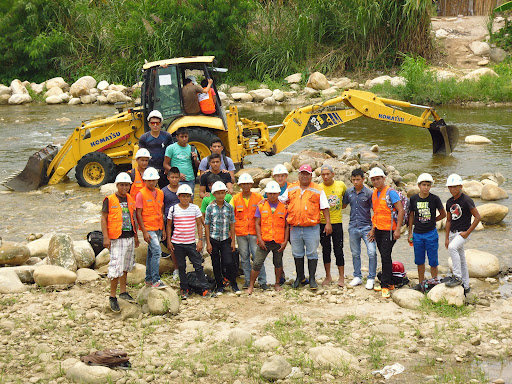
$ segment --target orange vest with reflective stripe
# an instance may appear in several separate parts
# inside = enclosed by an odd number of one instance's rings
[[[121,204],[116,194],[115,193],[111,195],[107,196],[109,209],[107,217],[107,231],[109,239],[117,239],[121,236],[122,232],[122,227],[123,221]],[[129,195],[127,195],[127,202],[133,231],[135,232],[135,226],[133,216],[135,209],[135,200]]]
[[[392,214],[391,210],[388,206],[386,200],[387,191],[389,187],[386,186],[380,193],[378,198],[377,195],[377,189],[374,190],[372,196],[372,208],[374,212],[372,219],[373,227],[374,227],[380,230],[396,230],[396,224],[392,218]]]
[[[143,198],[143,206],[141,214],[144,226],[147,231],[154,231],[163,229],[163,213],[162,211],[164,194],[160,189],[156,189],[157,193],[156,200],[154,197],[152,192],[146,187],[145,187],[140,190]]]
[[[211,88],[208,93],[202,93],[198,94],[199,105],[202,113],[207,114],[213,114],[215,111],[215,104],[213,100],[213,91]]]
[[[288,197],[289,201],[288,206],[288,214],[287,221],[292,226],[301,226],[305,227],[310,226],[314,226],[320,223],[320,196],[322,189],[318,184],[312,183],[309,185],[301,196],[301,190],[299,181],[288,186]]]
[[[135,199],[137,194],[144,186],[145,188],[145,184],[140,173],[138,169],[134,169],[135,177],[131,187],[130,192],[129,194]]]
[[[284,242],[285,238],[286,216],[287,210],[284,204],[279,202],[274,212],[272,212],[270,205],[267,200],[265,203],[259,205],[261,220],[260,222],[261,226],[261,233],[262,239],[266,242],[274,241],[280,244]]]
[[[256,235],[255,216],[257,205],[263,198],[262,196],[256,193],[251,193],[247,207],[241,193],[237,193],[233,198],[234,211],[236,220],[235,225],[235,232],[237,236]]]

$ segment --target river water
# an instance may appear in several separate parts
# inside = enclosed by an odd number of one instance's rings
[[[449,197],[448,189],[443,186],[448,175],[457,172],[465,179],[471,178],[478,179],[481,174],[488,172],[501,172],[507,179],[503,187],[508,193],[512,194],[512,173],[511,142],[512,130],[511,107],[489,107],[474,109],[455,107],[443,107],[438,111],[447,123],[458,126],[460,133],[459,143],[452,156],[431,155],[432,145],[429,133],[424,129],[383,122],[362,118],[303,139],[290,146],[287,150],[273,157],[259,155],[248,157],[253,166],[271,167],[275,164],[290,160],[292,155],[305,148],[314,149],[328,148],[340,154],[348,147],[378,144],[381,150],[379,160],[398,169],[400,174],[430,172],[436,181],[432,191],[444,201]],[[4,240],[23,241],[29,233],[50,233],[60,231],[68,233],[75,239],[83,239],[88,232],[100,228],[98,210],[82,208],[85,201],[100,205],[103,197],[97,189],[80,188],[74,178],[74,169],[67,181],[29,193],[14,193],[0,190],[1,212],[0,235]],[[0,140],[3,144],[0,148],[0,176],[2,180],[13,172],[23,168],[30,155],[47,144],[63,142],[80,122],[111,115],[116,112],[113,106],[100,106],[90,105],[76,106],[58,105],[52,106],[31,104],[20,106],[0,106]],[[512,266],[512,213],[500,224],[474,233],[467,247],[492,252],[499,258],[502,266]],[[251,106],[240,106],[240,115],[265,122],[269,125],[279,124],[289,111],[288,107]],[[408,269],[415,269],[412,250],[403,237],[396,245],[393,254],[393,259],[403,261]],[[473,134],[483,135],[493,141],[491,145],[477,146],[464,144],[464,137]],[[346,258],[346,272],[349,276],[352,271],[349,245],[347,240],[344,247]],[[444,247],[440,247],[440,265],[447,265],[448,254]],[[512,198],[498,202],[512,208]],[[285,265],[285,271],[294,271],[290,259]],[[344,223],[348,223],[348,208],[343,217]],[[477,206],[486,202],[475,199]]]

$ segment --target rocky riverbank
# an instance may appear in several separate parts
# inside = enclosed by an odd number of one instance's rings
[[[306,288],[294,290],[288,286],[295,276],[287,270],[288,282],[282,292],[256,290],[252,296],[228,294],[207,300],[195,296],[181,302],[176,293],[180,287],[168,275],[174,268],[170,259],[162,259],[161,270],[170,288],[160,291],[144,287],[146,246],[142,245],[136,252],[136,267],[129,275],[130,293],[137,298],[137,305],[120,300],[122,311],[117,315],[108,308],[108,282],[106,276],[109,253],[105,250],[96,256],[88,243],[62,233],[52,235],[28,234],[25,244],[2,242],[0,253],[0,331],[5,353],[0,355],[0,376],[4,382],[62,383],[83,382],[107,382],[107,376],[115,383],[255,383],[281,379],[283,383],[384,382],[382,377],[371,372],[399,362],[405,368],[404,372],[390,378],[387,383],[431,383],[446,382],[445,377],[461,377],[461,382],[487,382],[498,378],[495,373],[488,373],[486,380],[476,361],[504,361],[512,356],[511,324],[512,316],[512,300],[502,288],[510,278],[508,266],[501,265],[493,254],[476,250],[467,250],[472,290],[466,299],[461,289],[448,289],[441,285],[426,296],[407,287],[394,291],[392,301],[382,299],[380,295],[361,286],[351,289],[332,285],[313,292]],[[291,182],[296,176],[296,169],[306,163],[313,167],[317,177],[320,164],[327,163],[334,167],[338,179],[349,183],[348,176],[353,168],[360,167],[365,171],[374,166],[381,166],[388,174],[387,183],[410,193],[414,192],[416,175],[402,175],[395,167],[381,163],[378,159],[364,161],[364,156],[378,156],[378,147],[363,154],[360,148],[348,149],[338,156],[323,152],[303,151],[286,162]],[[134,367],[127,372],[85,366],[76,359],[93,351],[114,347],[126,350]],[[467,193],[482,193],[484,186],[504,183],[501,174],[486,174],[464,186]],[[269,169],[247,169],[261,189],[270,177]],[[207,255],[204,261],[205,273],[212,275],[211,259]],[[412,285],[417,283],[417,271],[408,270]],[[100,211],[99,204],[85,203],[88,210]],[[484,224],[480,230],[493,231],[495,227]],[[449,272],[447,265],[439,267],[443,276]],[[111,186],[106,185],[102,191],[108,194]],[[502,205],[492,203],[503,213]],[[288,249],[285,257],[291,257]]]

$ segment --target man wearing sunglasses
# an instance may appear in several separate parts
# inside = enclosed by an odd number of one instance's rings
[[[149,114],[147,119],[149,123],[150,130],[142,135],[139,140],[139,148],[145,148],[150,152],[151,156],[148,166],[155,168],[159,172],[160,178],[158,184],[159,188],[161,189],[167,185],[168,181],[164,171],[164,167],[163,165],[166,147],[173,143],[173,139],[170,133],[161,130],[163,119],[162,115],[158,110],[154,110]]]

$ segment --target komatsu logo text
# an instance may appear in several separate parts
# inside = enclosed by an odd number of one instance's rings
[[[93,141],[90,143],[91,147],[93,147],[103,143],[106,143],[120,136],[122,134],[119,132],[114,132],[110,134],[110,135],[97,140]]]
[[[381,119],[385,119],[390,121],[403,122],[405,121],[405,119],[401,117],[397,116],[392,116],[381,114],[380,114],[377,116]]]

